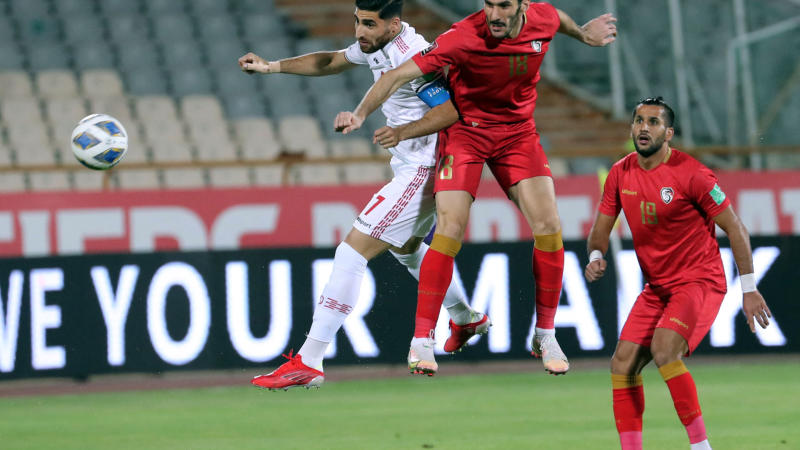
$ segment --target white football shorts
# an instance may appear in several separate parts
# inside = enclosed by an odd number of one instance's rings
[[[433,193],[435,168],[406,163],[394,156],[390,162],[395,177],[374,195],[356,219],[353,226],[359,231],[396,247],[402,247],[412,236],[425,237],[434,226],[436,217],[435,204]]]

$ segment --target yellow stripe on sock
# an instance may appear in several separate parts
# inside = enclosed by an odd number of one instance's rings
[[[450,238],[446,236],[438,234],[434,234],[430,247],[431,249],[435,250],[440,253],[447,255],[451,257],[455,257],[458,253],[462,245],[458,240]]]
[[[534,243],[534,248],[546,252],[554,252],[559,250],[563,247],[563,243],[561,231],[554,234],[540,235],[534,235],[535,242]]]
[[[688,372],[688,370],[682,360],[677,360],[660,367],[658,367],[664,382]]]
[[[642,375],[624,375],[612,374],[611,376],[613,389],[622,389],[640,386],[643,384]]]

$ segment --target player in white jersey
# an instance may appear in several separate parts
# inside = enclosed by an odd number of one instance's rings
[[[458,116],[441,77],[415,80],[403,86],[384,104],[383,111],[390,127],[376,134],[375,141],[385,141],[388,134],[400,143],[389,149],[393,156],[390,163],[395,177],[374,195],[356,219],[350,232],[336,250],[332,274],[315,309],[313,321],[305,342],[296,355],[288,354],[289,361],[269,374],[255,377],[251,382],[256,386],[273,390],[300,386],[309,387],[321,385],[324,380],[322,362],[324,353],[356,302],[368,261],[387,250],[418,279],[420,264],[428,247],[423,241],[434,225],[435,211],[433,192],[436,140],[434,132],[455,122]],[[355,19],[356,42],[345,50],[317,52],[278,61],[268,61],[250,52],[239,59],[241,69],[250,73],[287,73],[311,76],[336,74],[360,65],[369,65],[376,80],[385,72],[398,66],[429,45],[414,29],[400,19],[402,0],[356,0]],[[450,315],[451,334],[444,346],[444,351],[457,352],[472,336],[487,332],[491,322],[486,315],[472,310],[466,302],[463,289],[455,282],[449,286],[444,304]],[[414,363],[422,359],[432,360],[434,343],[431,337],[409,351],[409,365],[412,371],[416,370]]]

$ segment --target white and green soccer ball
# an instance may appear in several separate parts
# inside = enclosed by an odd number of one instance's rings
[[[104,114],[92,114],[82,119],[73,130],[71,138],[71,149],[79,162],[90,169],[99,170],[106,170],[118,164],[127,152],[128,144],[128,135],[122,124],[114,117]]]

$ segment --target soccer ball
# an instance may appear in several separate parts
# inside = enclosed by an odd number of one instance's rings
[[[122,124],[115,118],[105,114],[92,114],[82,119],[73,130],[71,138],[71,146],[73,153],[79,162],[90,169],[99,170],[106,170],[118,164],[126,153],[128,145],[128,136]]]

